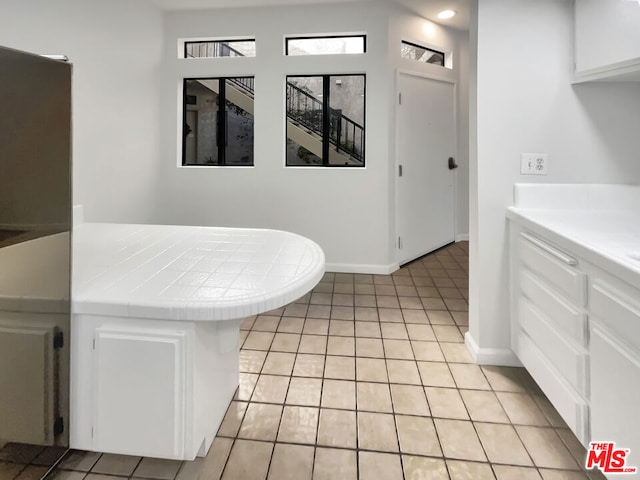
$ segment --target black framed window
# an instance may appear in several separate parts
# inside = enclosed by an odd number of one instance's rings
[[[445,53],[435,50],[406,41],[402,41],[401,46],[401,57],[411,60],[419,61],[425,63],[435,64],[444,67],[445,61]]]
[[[362,74],[344,75],[288,76],[286,80],[286,114],[287,118],[286,139],[286,166],[361,167],[365,166],[365,107],[366,75]]]
[[[287,37],[285,41],[285,55],[291,56],[302,55],[344,54],[361,54],[366,53],[366,35],[347,35],[337,36],[317,36],[295,37]]]
[[[231,57],[256,57],[256,43],[254,39],[242,39],[240,40],[222,40],[200,41],[186,41],[184,44],[184,58],[208,58]]]
[[[254,77],[228,77],[226,78],[196,78],[184,79],[183,88],[183,119],[182,164],[186,166],[254,166]]]

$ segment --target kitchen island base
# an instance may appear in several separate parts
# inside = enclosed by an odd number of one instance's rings
[[[181,226],[107,224],[82,224],[74,230],[73,281],[71,332],[71,399],[70,444],[74,449],[169,459],[190,460],[207,454],[239,383],[239,329],[242,319],[274,309],[295,301],[314,287],[324,274],[324,255],[317,243],[292,233],[269,230]]]
[[[72,363],[72,376],[75,380],[74,385],[83,385],[82,391],[72,391],[74,419],[72,434],[72,448],[87,450],[172,459],[189,460],[206,455],[237,387],[239,376],[239,355],[238,340],[240,320],[212,322],[185,322],[83,315],[72,317],[72,330],[74,337],[74,357]]]

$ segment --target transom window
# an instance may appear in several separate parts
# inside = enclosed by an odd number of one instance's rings
[[[256,57],[256,43],[254,39],[242,39],[240,40],[190,41],[184,42],[184,58],[207,58],[230,57]]]
[[[230,77],[226,78],[193,78],[184,80],[183,91],[183,153],[182,164],[186,166],[252,166],[254,162],[254,77]]]
[[[435,50],[406,41],[402,41],[401,46],[401,57],[411,60],[443,66],[445,65],[445,53]]]
[[[366,35],[345,35],[343,36],[320,36],[298,37],[290,37],[286,38],[285,47],[285,54],[290,56],[303,55],[342,54],[362,54],[366,52]]]
[[[287,76],[286,84],[286,114],[287,118],[286,139],[286,166],[361,167],[365,166],[365,98],[366,78],[365,74],[350,75]]]

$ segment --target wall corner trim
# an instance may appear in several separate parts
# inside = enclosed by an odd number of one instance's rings
[[[475,362],[480,365],[508,366],[515,367],[522,367],[521,363],[515,354],[511,349],[484,348],[480,348],[469,332],[465,333],[465,344],[472,356]]]
[[[455,237],[455,242],[457,243],[463,241],[469,241],[469,234],[467,233],[465,234],[457,234]]]

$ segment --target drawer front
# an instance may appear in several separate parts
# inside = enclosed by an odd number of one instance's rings
[[[587,317],[586,313],[575,308],[558,296],[536,276],[524,268],[520,273],[520,287],[525,296],[545,314],[551,323],[565,334],[567,339],[574,342],[578,345],[586,348],[588,344],[588,332]]]
[[[582,397],[576,392],[556,372],[554,368],[526,334],[520,333],[515,340],[516,351],[521,362],[540,387],[566,423],[583,445],[587,446],[590,439],[589,428],[589,407]]]
[[[623,293],[601,281],[598,281],[590,287],[591,309],[594,316],[600,319],[597,323],[600,323],[623,343],[627,344],[633,351],[640,351],[640,303]],[[640,291],[638,296],[640,299]]]
[[[586,351],[575,347],[568,342],[553,329],[543,314],[526,299],[521,298],[518,304],[518,316],[521,327],[529,336],[539,349],[566,381],[582,395],[588,398],[588,358]]]
[[[586,275],[574,268],[571,264],[577,261],[555,247],[526,233],[521,233],[518,244],[520,258],[525,265],[558,290],[572,303],[579,307],[585,306],[587,297],[586,292]],[[541,246],[547,249],[542,250]],[[535,244],[531,241],[538,242]]]

